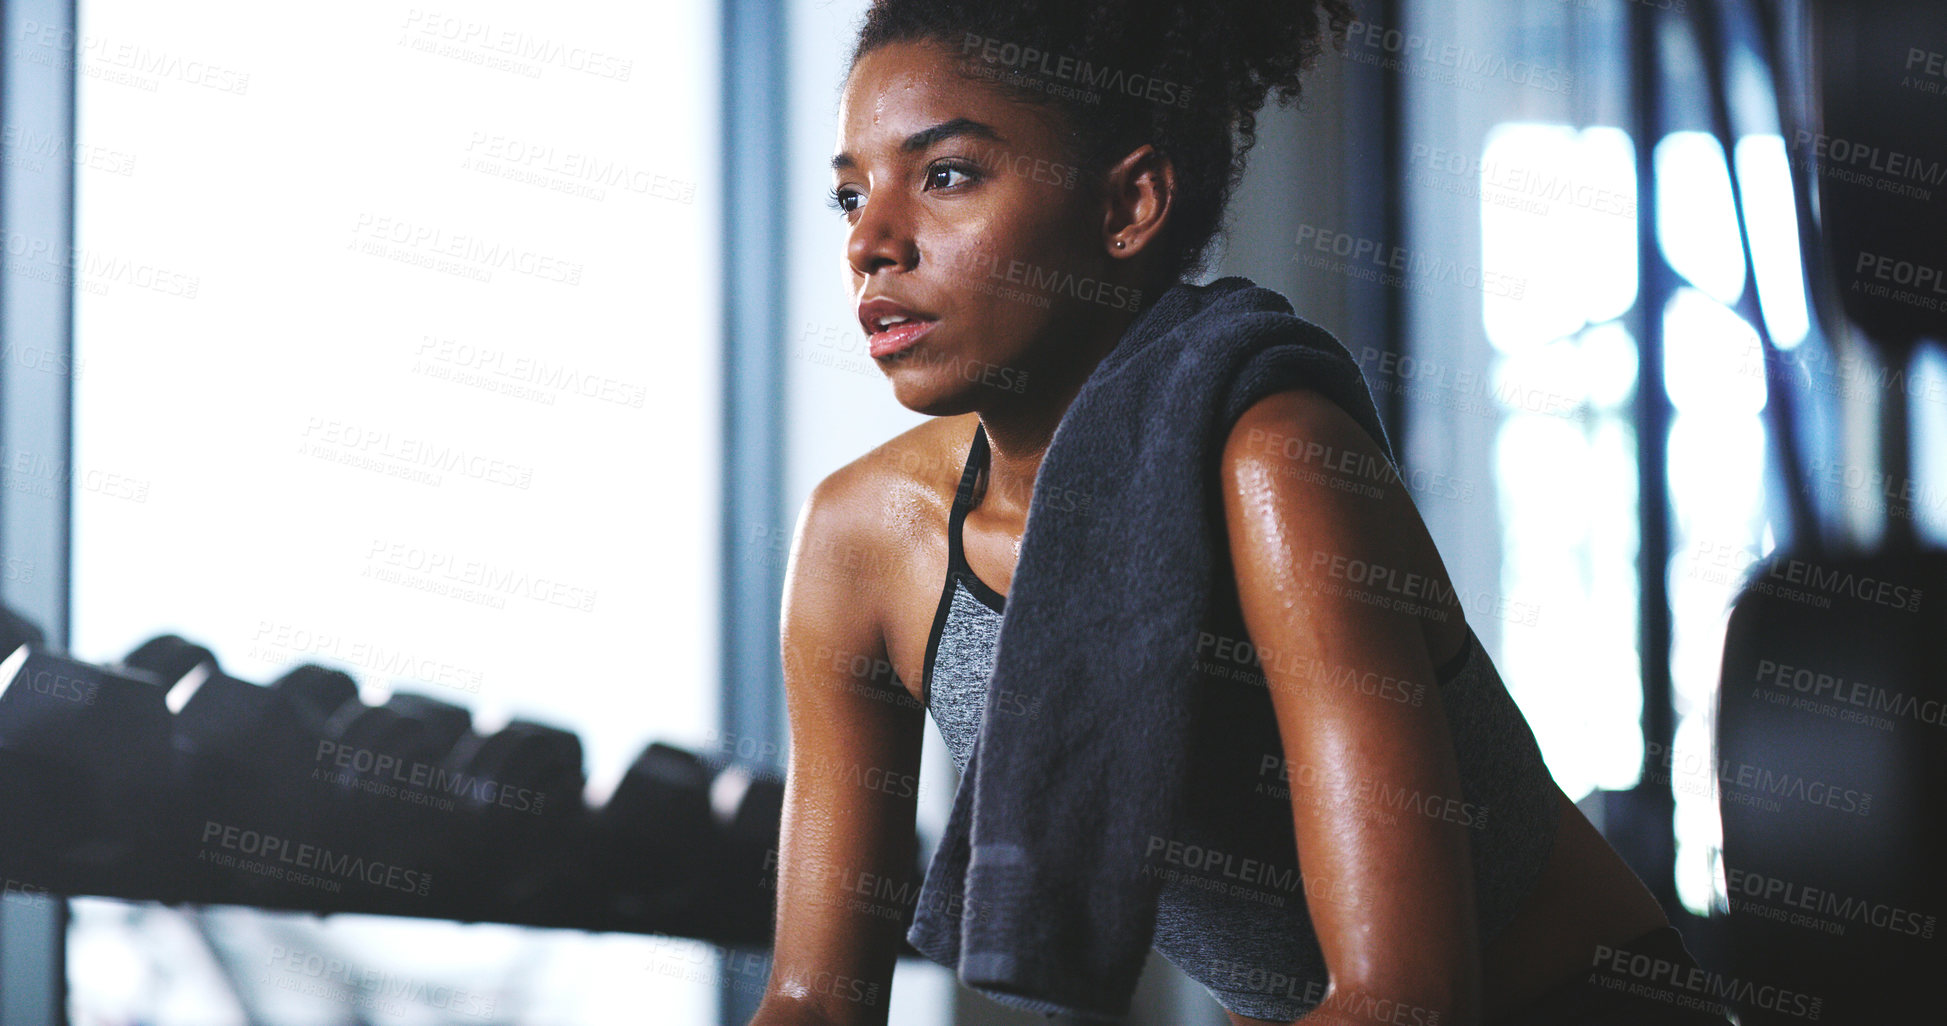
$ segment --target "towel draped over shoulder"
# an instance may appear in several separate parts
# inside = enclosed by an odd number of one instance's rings
[[[1351,415],[1395,463],[1395,456],[1359,367],[1334,336],[1296,315],[1284,297],[1239,276],[1202,285],[1180,284],[1157,296],[1090,375],[1059,422],[1037,475],[989,680],[987,714],[924,881],[908,939],[924,956],[955,970],[962,983],[1008,1006],[1112,1021],[1125,1015],[1153,939],[1160,878],[1142,871],[1150,839],[1170,837],[1186,790],[1195,637],[1225,562],[1217,461],[1232,425],[1251,404],[1269,394],[1300,387],[1319,391]],[[1034,715],[1009,714],[1001,692],[1033,696]]]

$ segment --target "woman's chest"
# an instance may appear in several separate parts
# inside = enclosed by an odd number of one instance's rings
[[[951,566],[948,543],[943,531],[937,544],[928,543],[901,561],[902,572],[887,583],[891,590],[884,620],[887,655],[900,681],[915,699],[925,698],[925,685],[941,657],[956,666],[975,664],[985,657],[991,664],[991,638],[996,632],[1018,558],[1021,533],[1018,528],[990,527],[975,516],[971,510],[962,525],[960,562]]]

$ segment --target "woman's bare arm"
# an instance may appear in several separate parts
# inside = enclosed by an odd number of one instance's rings
[[[875,534],[870,469],[854,464],[820,483],[801,510],[786,578],[781,633],[790,735],[787,783],[779,858],[774,960],[764,999],[751,1026],[885,1026],[892,975],[903,935],[904,906],[919,884],[911,877],[923,713],[892,674],[859,678],[853,666],[887,667],[879,590],[869,555]]]
[[[1325,1003],[1303,1023],[1435,1022],[1463,1026],[1479,1022],[1480,964],[1465,812],[1455,758],[1426,643],[1428,619],[1458,620],[1458,605],[1433,603],[1426,594],[1450,595],[1443,566],[1417,510],[1371,437],[1342,409],[1316,392],[1295,389],[1265,397],[1244,413],[1227,438],[1222,467],[1227,534],[1244,620],[1254,644],[1279,655],[1264,661],[1291,784],[1297,847],[1308,894],[1344,895],[1345,902],[1312,899],[1307,905],[1331,976]],[[1418,706],[1312,681],[1306,670],[1319,662],[1331,673],[1369,671],[1425,686]]]

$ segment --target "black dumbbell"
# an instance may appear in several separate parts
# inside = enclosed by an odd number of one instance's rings
[[[199,897],[271,906],[375,909],[399,903],[418,876],[406,876],[435,844],[440,831],[413,807],[396,800],[403,766],[435,763],[445,754],[437,735],[448,730],[384,707],[367,707],[358,699],[356,682],[342,671],[311,664],[296,667],[266,689],[225,674],[207,649],[171,635],[149,640],[125,661],[163,682],[177,713],[176,735],[185,871]]]
[[[322,874],[336,881],[335,901],[342,907],[425,915],[428,866],[451,830],[429,799],[430,769],[444,762],[453,741],[455,716],[462,732],[470,718],[464,709],[448,706],[437,713],[404,700],[371,707],[358,698],[356,681],[341,671],[308,663],[285,674],[268,689],[285,697],[295,710],[309,740],[301,760],[302,778],[291,787],[307,815],[292,834],[314,850],[307,869],[346,870]],[[318,901],[316,882],[299,881],[314,891],[284,888],[285,900],[302,905]]]
[[[44,636],[37,626],[3,606],[0,606],[0,661],[4,660],[23,645],[44,645]]]
[[[278,872],[293,870],[301,845],[328,811],[312,774],[320,737],[317,724],[294,689],[261,687],[226,674],[210,650],[173,634],[149,639],[123,660],[123,666],[158,681],[173,712],[174,802],[170,808],[175,840],[170,857],[196,900],[275,904],[290,889],[280,884]]]
[[[421,723],[432,739],[432,746],[442,752],[449,752],[470,732],[472,724],[471,714],[463,707],[424,695],[403,692],[393,694],[386,703],[386,707],[401,715]]]
[[[504,915],[522,919],[560,918],[563,909],[587,906],[589,875],[575,864],[585,858],[588,811],[583,794],[586,784],[582,743],[568,730],[518,718],[491,735],[467,734],[456,743],[445,765],[450,774],[446,790],[457,803],[453,844],[442,861],[445,873],[442,894],[434,905],[461,918],[481,918],[479,910],[500,909]]]
[[[149,681],[68,658],[36,641],[37,633],[10,614],[3,618],[11,651],[0,665],[0,825],[7,837],[0,853],[8,877],[65,893],[137,894],[154,889],[171,762],[169,719],[162,692]]]
[[[337,880],[337,890],[321,893],[314,878],[290,885],[283,877],[257,881],[256,904],[364,910],[416,915],[469,913],[469,918],[506,918],[508,894],[539,889],[507,879],[558,874],[564,860],[532,857],[571,842],[572,813],[579,801],[582,782],[579,742],[568,733],[521,722],[486,740],[474,736],[466,709],[422,695],[398,694],[378,707],[360,701],[356,681],[340,671],[314,664],[299,666],[259,693],[290,712],[291,727],[274,732],[292,740],[276,774],[256,774],[290,817],[232,816],[246,828],[277,836],[283,861],[299,846],[304,853],[290,869]],[[139,659],[163,675],[195,662],[176,644],[158,641]],[[247,696],[226,687],[219,709]],[[552,806],[570,790],[576,802]],[[540,837],[522,837],[522,829],[539,831]]]
[[[120,668],[150,678],[167,692],[200,668],[215,665],[215,656],[205,647],[173,634],[155,636],[143,643],[122,660]]]
[[[702,762],[715,770],[711,784],[712,809],[721,842],[721,868],[713,877],[713,900],[716,910],[708,924],[711,932],[704,935],[718,943],[760,945],[770,942],[774,923],[777,863],[786,781],[766,768],[706,755]]]
[[[695,753],[656,741],[640,754],[593,820],[591,849],[602,890],[601,916],[622,928],[691,936],[706,928],[714,890],[703,883],[719,871],[724,842],[710,807],[713,772]]]
[[[769,941],[773,920],[777,855],[785,782],[771,771],[715,756],[704,757],[658,741],[644,750],[595,819],[595,849],[605,888],[603,914],[613,918],[617,927],[697,937],[728,944],[761,944]]]
[[[359,905],[377,910],[468,919],[529,918],[556,914],[583,875],[573,872],[572,859],[585,810],[581,794],[585,784],[580,740],[565,730],[519,719],[485,738],[472,731],[470,714],[462,707],[420,694],[396,693],[384,705],[366,706],[348,680],[316,667],[301,667],[274,686],[306,696],[321,735],[316,769],[331,799],[319,833],[349,852],[392,869],[378,887],[360,888]]]
[[[286,694],[305,719],[309,728],[322,734],[329,719],[341,705],[359,699],[356,681],[344,672],[313,664],[305,664],[291,670],[272,684],[272,689]]]

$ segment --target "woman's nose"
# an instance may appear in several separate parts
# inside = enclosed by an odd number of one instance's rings
[[[909,270],[918,262],[918,253],[909,218],[895,198],[881,197],[868,200],[861,209],[858,221],[853,225],[848,244],[847,256],[853,270],[865,277],[884,269]]]

